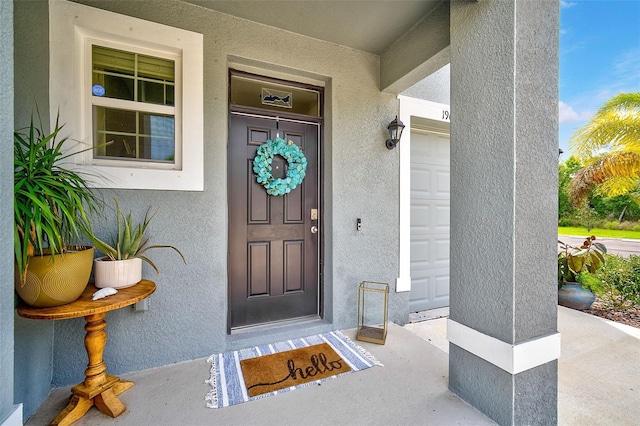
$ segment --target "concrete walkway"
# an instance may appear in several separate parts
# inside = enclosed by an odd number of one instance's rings
[[[209,366],[204,359],[123,375],[122,378],[136,382],[136,386],[120,395],[128,410],[114,420],[92,408],[76,425],[370,425],[487,425],[495,423],[448,391],[448,344],[446,340],[446,320],[441,311],[432,319],[404,326],[390,325],[386,345],[378,345],[358,342],[383,363],[385,367],[375,367],[307,388],[222,409],[207,409],[204,398],[210,387],[203,381],[209,377]],[[640,330],[559,306],[558,315],[558,328],[562,335],[562,355],[559,361],[558,425],[639,425],[640,414]],[[49,423],[68,401],[70,388],[64,387],[53,391],[27,425],[44,425]],[[345,333],[354,339],[354,331]]]
[[[605,426],[640,425],[640,329],[611,321],[563,307],[558,307],[558,330],[561,334],[561,357],[559,361],[558,414],[558,424],[576,426]],[[448,353],[448,342],[446,338],[446,318],[439,318],[427,321],[409,324],[404,327]]]
[[[384,365],[323,382],[320,386],[313,386],[221,409],[207,409],[204,398],[210,387],[203,382],[209,377],[210,365],[203,359],[125,375],[120,378],[135,381],[135,386],[120,395],[128,410],[115,419],[106,416],[93,407],[76,425],[108,426],[119,425],[172,425],[181,426],[204,425],[386,425],[490,425],[494,423],[478,411],[460,399],[447,389],[448,355],[402,327],[390,324],[385,346],[356,341],[367,349]],[[69,400],[70,387],[55,389],[26,425],[48,425]],[[344,333],[354,340],[354,331]]]

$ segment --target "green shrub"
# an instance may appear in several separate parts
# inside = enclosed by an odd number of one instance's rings
[[[574,219],[566,217],[561,217],[558,222],[558,226],[563,227],[575,227],[577,222]]]
[[[604,229],[614,230],[618,229],[619,222],[616,220],[609,220],[611,221],[607,221],[604,225],[605,227]]]
[[[596,276],[586,271],[582,271],[576,278],[577,282],[579,282],[584,287],[590,289],[594,294],[601,295],[605,293],[606,289],[602,281]]]
[[[606,255],[606,261],[604,266],[595,274],[603,285],[603,291],[600,295],[605,302],[614,304],[619,306],[626,305],[640,305],[640,256],[632,255],[627,259],[617,255]]]

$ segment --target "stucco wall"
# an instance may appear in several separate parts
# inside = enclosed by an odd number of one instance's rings
[[[38,2],[20,0],[14,2],[15,105],[15,118],[10,124],[15,130],[29,126],[31,114],[38,123],[36,107],[40,109],[44,127],[49,127],[47,122],[49,102],[49,73],[46,65],[49,53],[47,41],[49,27],[48,22],[47,3],[42,1]],[[25,418],[35,410],[50,391],[51,385],[53,358],[54,324],[49,321],[39,321],[24,319],[15,315],[15,373],[14,388],[15,402],[24,404]],[[13,264],[13,253],[9,258]]]
[[[0,384],[0,425],[13,411],[13,349],[14,345],[13,328],[13,307],[14,306],[12,244],[1,244],[0,249]],[[0,64],[0,118],[0,152],[7,153],[12,153],[13,127],[13,8],[12,2],[0,2],[0,55],[3,59]],[[0,241],[6,242],[12,240],[12,201],[13,197],[12,186],[8,183],[13,181],[11,172],[12,155],[1,155],[0,160]]]
[[[450,65],[448,64],[401,93],[403,95],[419,99],[427,100],[448,105],[450,104]]]
[[[184,267],[174,253],[158,251],[151,255],[162,271],[158,277],[149,268],[143,271],[144,276],[155,280],[159,288],[151,298],[149,311],[137,312],[127,308],[107,314],[108,343],[104,356],[111,372],[117,374],[210,355],[214,352],[284,337],[292,337],[323,329],[352,327],[356,325],[357,285],[363,280],[394,282],[398,272],[398,152],[385,149],[386,127],[398,112],[395,96],[379,92],[379,58],[373,55],[299,36],[179,2],[137,1],[86,1],[92,6],[202,33],[204,37],[204,136],[205,192],[131,191],[103,191],[105,200],[117,196],[123,208],[142,215],[149,205],[160,208],[151,229],[154,242],[177,245],[187,257],[188,265]],[[315,77],[326,82],[326,118],[324,139],[325,225],[324,297],[327,321],[312,328],[292,327],[274,333],[250,334],[244,337],[226,336],[227,292],[227,170],[226,166],[227,122],[227,72],[230,61],[276,70],[291,76]],[[83,346],[83,319],[55,322],[54,386],[80,382],[87,361]],[[391,292],[390,321],[406,322],[407,294]],[[357,217],[363,218],[363,231],[356,232]]]
[[[511,2],[488,0],[480,2],[451,2],[451,115],[451,292],[450,319],[511,345],[553,335],[557,332],[556,258],[557,254],[557,110],[559,5],[557,0],[533,2],[522,0]],[[450,349],[449,385],[452,390],[500,424],[557,424],[557,360],[545,361],[528,370],[513,374],[452,343]]]

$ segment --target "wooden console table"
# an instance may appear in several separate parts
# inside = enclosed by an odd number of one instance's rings
[[[134,304],[150,296],[155,290],[156,286],[153,281],[144,280],[131,287],[118,290],[118,293],[92,302],[92,294],[98,290],[91,282],[77,301],[68,304],[51,308],[35,308],[20,304],[17,309],[19,315],[26,318],[44,320],[57,320],[81,317],[85,317],[86,323],[85,327],[86,333],[84,342],[88,357],[88,366],[85,372],[85,381],[72,387],[72,398],[66,408],[53,420],[52,425],[68,425],[78,420],[94,405],[102,412],[112,417],[117,417],[127,409],[117,396],[134,385],[132,381],[121,381],[118,377],[107,374],[107,367],[103,359],[103,353],[107,339],[105,318],[107,312]]]

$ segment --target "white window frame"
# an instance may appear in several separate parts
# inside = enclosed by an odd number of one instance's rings
[[[102,39],[96,39],[88,36],[84,40],[84,56],[85,60],[83,78],[82,93],[85,98],[83,103],[90,109],[85,116],[85,129],[91,129],[92,144],[95,133],[95,126],[93,122],[92,107],[99,106],[115,109],[169,115],[174,117],[174,126],[176,130],[174,134],[174,163],[170,164],[151,161],[135,160],[135,164],[128,160],[120,160],[116,157],[108,158],[95,158],[93,149],[83,152],[84,164],[107,166],[113,167],[117,166],[129,168],[152,168],[168,170],[182,170],[182,135],[179,131],[182,127],[182,98],[181,57],[179,53],[175,53],[152,51],[136,46],[118,44]],[[174,61],[175,71],[175,99],[174,106],[170,106],[112,98],[94,96],[91,92],[93,65],[92,50],[93,45],[160,58]]]
[[[60,123],[65,123],[64,134],[80,142],[73,147],[73,168],[90,174],[92,186],[99,188],[142,189],[203,191],[203,38],[200,34],[134,18],[62,0],[50,0],[50,107],[52,123],[59,113]],[[94,158],[91,151],[80,152],[93,145],[94,130],[92,108],[94,104],[103,104],[106,100],[91,96],[92,76],[92,64],[91,49],[92,44],[174,60],[176,65],[175,86],[175,106],[171,107],[175,120],[175,164],[166,164],[150,161],[129,161],[114,159]],[[149,111],[150,107],[165,112],[170,111],[165,107],[142,103],[138,110]],[[130,105],[122,109],[131,110],[130,102],[108,99],[108,106],[115,107],[123,102]]]

